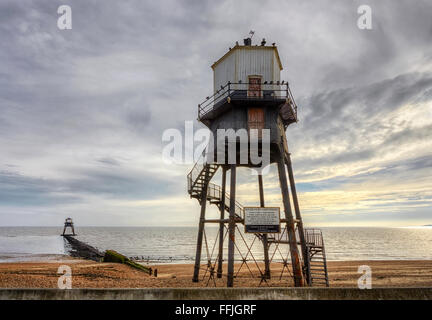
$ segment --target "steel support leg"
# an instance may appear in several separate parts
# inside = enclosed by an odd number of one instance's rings
[[[223,167],[222,170],[222,187],[221,194],[220,213],[220,217],[221,221],[219,225],[219,244],[218,261],[217,274],[217,278],[221,278],[222,277],[223,269],[223,255],[224,233],[224,224],[223,220],[225,216],[225,204],[226,182],[226,171],[227,171],[225,167]]]
[[[269,251],[268,238],[267,234],[263,234],[262,243],[263,241],[264,256],[264,260],[265,268],[264,275],[266,279],[270,279],[271,277],[270,267],[269,256]],[[260,201],[260,205],[261,207],[265,207],[264,196],[262,175],[260,173],[258,176],[259,187]]]
[[[235,204],[236,182],[236,165],[232,164],[230,168],[230,201],[229,224],[229,232],[228,255],[228,268],[227,287],[233,287],[234,277],[234,254],[235,232]]]
[[[207,197],[208,186],[208,182],[205,178],[205,183],[203,187],[200,204],[201,204],[200,218],[199,223],[199,227],[197,241],[196,256],[195,260],[194,273],[192,281],[194,282],[198,282],[199,278],[200,263],[201,259],[202,244],[205,222],[205,216]],[[208,173],[206,173],[206,178],[208,177]]]
[[[281,188],[283,201],[288,235],[290,248],[290,252],[293,270],[294,282],[296,287],[303,287],[303,281],[302,272],[295,231],[294,221],[291,208],[288,185],[286,175],[282,149],[278,161],[277,160],[280,184]]]

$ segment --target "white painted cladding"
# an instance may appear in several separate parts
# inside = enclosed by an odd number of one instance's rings
[[[248,82],[248,76],[254,75],[258,75],[262,77],[262,82],[266,81],[270,82],[271,81],[275,82],[280,80],[280,73],[281,69],[275,48],[269,47],[239,46],[231,50],[233,51],[215,64],[214,69],[214,91],[218,90],[228,82],[236,83],[240,80],[243,84]]]

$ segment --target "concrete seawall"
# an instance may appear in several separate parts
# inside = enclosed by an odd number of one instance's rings
[[[0,300],[91,300],[195,300],[253,300],[257,299],[262,300],[432,300],[432,288],[376,288],[368,290],[362,290],[355,288],[229,288],[170,288],[156,289],[73,289],[69,290],[51,289],[0,289]]]

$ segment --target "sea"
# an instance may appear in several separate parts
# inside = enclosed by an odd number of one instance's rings
[[[320,228],[323,233],[326,254],[329,261],[355,260],[403,260],[432,259],[432,227],[417,227],[386,228],[372,227],[328,227]],[[115,250],[129,257],[138,258],[149,263],[193,263],[196,250],[197,228],[193,227],[82,227],[76,226],[77,238],[102,251],[110,249]],[[61,235],[62,227],[0,227],[0,262],[15,262],[44,260],[68,253],[69,247]],[[244,234],[239,230],[236,236],[236,259],[254,259],[258,262],[262,257],[262,244],[257,238],[250,234]],[[206,228],[202,251],[202,257],[204,261],[208,258],[215,259],[217,252],[218,228]],[[273,244],[270,248],[270,255],[274,261],[280,261],[287,258],[288,249],[283,245],[277,246]]]

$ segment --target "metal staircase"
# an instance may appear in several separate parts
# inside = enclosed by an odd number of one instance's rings
[[[318,286],[323,285],[329,288],[329,283],[324,243],[322,234],[321,230],[317,229],[305,229],[305,235],[306,245],[308,252],[308,256],[310,267],[308,271],[308,277],[310,280],[310,286]]]
[[[207,191],[207,195],[206,200],[213,204],[215,204],[220,208],[222,197],[222,188],[218,185],[209,182],[212,178],[216,172],[220,165],[214,164],[207,164],[204,160],[200,159],[195,165],[187,177],[188,183],[188,193],[190,194],[191,198],[195,198],[199,201],[201,201],[204,188],[205,184],[208,184]],[[235,212],[236,218],[243,219],[243,207],[240,203],[236,201],[235,204]],[[225,209],[228,213],[230,209],[230,198],[228,193],[225,193]]]
[[[205,157],[204,151],[201,156],[187,176],[188,188],[188,192],[191,198],[195,198],[200,202],[201,202],[203,190],[206,184],[208,184],[206,200],[213,204],[216,204],[220,208],[222,197],[222,188],[218,185],[211,183],[210,182],[220,165],[213,163],[207,163]],[[237,200],[235,203],[235,213],[238,218],[243,218],[243,206]],[[225,193],[225,210],[229,212],[230,206],[230,198],[228,193]]]
[[[211,192],[212,188],[209,182],[211,180],[218,168],[218,165],[214,164],[202,164],[197,162],[190,173],[188,175],[188,192],[192,198],[197,198],[200,202],[202,197],[202,193],[206,184],[209,184],[208,191],[208,195],[211,196]]]

